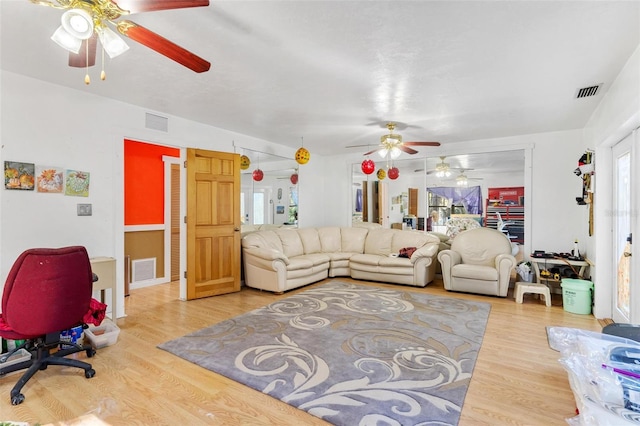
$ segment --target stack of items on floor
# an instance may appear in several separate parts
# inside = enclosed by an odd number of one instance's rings
[[[572,425],[614,425],[619,426],[640,424],[640,343],[621,337],[571,328],[557,327],[547,327],[550,348],[561,352],[560,362],[568,372],[570,385],[574,394],[579,415],[566,421]]]

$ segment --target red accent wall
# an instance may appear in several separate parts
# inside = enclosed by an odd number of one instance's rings
[[[164,167],[163,156],[180,157],[180,149],[161,146],[125,139],[124,144],[124,181],[125,185],[124,194],[124,219],[125,225],[164,224]]]

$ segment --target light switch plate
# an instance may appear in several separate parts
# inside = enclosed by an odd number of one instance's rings
[[[80,216],[91,216],[92,214],[92,204],[77,204],[77,215]]]

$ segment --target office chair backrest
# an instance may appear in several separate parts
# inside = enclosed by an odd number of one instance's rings
[[[62,248],[39,248],[27,250],[20,255],[11,268],[5,284],[2,301],[2,312],[6,322],[17,333],[34,337],[71,328],[81,323],[84,315],[88,312],[92,293],[92,275],[91,266],[86,249],[82,245]]]

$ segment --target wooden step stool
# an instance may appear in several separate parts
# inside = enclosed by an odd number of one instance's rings
[[[544,296],[546,306],[551,306],[551,297],[549,288],[547,285],[535,283],[523,282],[515,282],[515,299],[517,303],[523,303],[523,295],[526,293],[533,293],[538,294]]]

